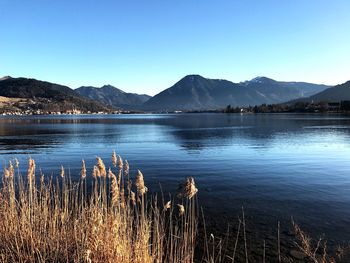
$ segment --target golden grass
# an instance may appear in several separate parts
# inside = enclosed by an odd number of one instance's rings
[[[97,157],[90,179],[83,159],[81,169],[79,182],[72,183],[63,166],[60,167],[60,177],[46,179],[42,173],[37,173],[35,161],[29,157],[27,173],[24,177],[19,171],[19,163],[16,159],[4,168],[0,196],[0,262],[75,262],[160,263],[195,263],[194,255],[197,244],[198,221],[197,188],[193,178],[188,178],[180,186],[176,198],[158,200],[157,195],[150,195],[142,172],[138,170],[132,183],[128,162],[113,152],[111,160],[112,167],[107,169],[102,159]],[[249,255],[247,243],[245,215],[242,207],[242,214],[238,219],[238,228],[232,239],[233,251],[226,251],[229,233],[224,240],[211,234],[207,235],[204,215],[202,211],[204,233],[202,249],[199,262],[211,263],[222,262],[249,262]],[[297,246],[312,263],[334,263],[335,259],[327,255],[327,243],[321,239],[315,242],[293,222],[294,231],[297,239]],[[275,262],[294,262],[281,255],[280,238],[280,223],[278,222],[277,241]],[[266,255],[266,244],[263,240],[262,262],[270,262]],[[339,257],[345,253],[345,249],[339,248]],[[238,246],[241,238],[240,253]],[[242,255],[239,259],[237,253]]]
[[[196,202],[193,194],[178,200],[180,209],[171,205],[172,201],[160,202],[156,196],[147,198],[147,189],[142,173],[138,171],[133,185],[129,175],[129,165],[113,152],[112,158],[112,168],[107,171],[103,160],[98,157],[92,173],[92,185],[87,179],[86,163],[82,161],[81,177],[78,183],[74,183],[67,177],[63,165],[58,178],[46,180],[43,174],[37,174],[34,160],[30,158],[26,177],[16,171],[11,161],[4,171],[0,200],[0,262],[116,262],[120,263],[175,262],[194,262],[194,250],[196,238],[197,225]],[[194,180],[190,179],[194,186]],[[18,160],[16,164],[18,170]]]

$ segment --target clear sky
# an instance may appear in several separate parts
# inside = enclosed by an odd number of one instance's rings
[[[146,0],[142,1],[132,0],[119,1],[115,0],[0,0],[0,75],[23,76],[64,84],[74,88],[84,85],[100,86],[104,84],[110,84],[129,92],[145,93],[153,95],[170,86],[187,74],[199,74],[209,78],[220,78],[238,82],[260,76],[265,76],[280,80],[291,80],[330,84],[337,84],[350,80],[350,0],[180,0]]]

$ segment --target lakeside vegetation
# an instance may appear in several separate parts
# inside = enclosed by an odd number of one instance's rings
[[[50,111],[37,108],[32,108],[25,110],[21,110],[17,107],[13,108],[7,107],[6,103],[9,105],[8,98],[0,97],[0,108],[0,114],[4,116],[9,115],[17,116],[24,115],[69,115],[92,114],[97,114],[101,115],[108,114],[140,114],[155,113],[159,114],[174,113],[350,113],[350,101],[330,102],[325,101],[316,103],[310,102],[298,102],[287,104],[263,104],[254,106],[242,107],[234,107],[228,104],[225,109],[209,110],[181,111],[164,111],[152,112],[121,110],[93,112],[88,111],[86,112],[78,110],[73,107],[63,111]],[[11,99],[17,103],[25,103],[23,100],[17,99]]]
[[[84,161],[82,163],[79,182],[72,182],[62,165],[58,178],[47,178],[41,173],[36,171],[35,161],[30,157],[26,176],[20,173],[18,160],[10,161],[3,171],[2,186],[0,193],[0,262],[118,262],[123,263],[136,262],[140,263],[157,262],[187,263],[198,262],[249,262],[245,216],[243,208],[238,220],[238,227],[234,240],[221,239],[207,232],[204,215],[199,208],[197,198],[198,189],[193,178],[188,178],[180,186],[176,196],[165,198],[149,194],[142,172],[138,170],[135,177],[129,174],[129,164],[113,151],[110,169],[107,169],[102,159],[98,157],[90,179]],[[334,258],[327,255],[327,242],[321,239],[315,242],[294,223],[297,246],[300,252],[294,252],[299,259],[295,261],[291,258],[281,253],[280,229],[278,224],[278,238],[273,259],[267,256],[265,244],[261,255],[261,262],[303,262],[326,263],[336,262]],[[231,241],[234,245],[233,251],[228,252],[224,247]]]
[[[331,102],[324,101],[315,103],[313,102],[306,102],[298,101],[298,102],[286,104],[263,104],[258,106],[240,107],[233,107],[229,104],[224,110],[223,108],[222,112],[227,113],[346,113],[350,112],[350,101]]]

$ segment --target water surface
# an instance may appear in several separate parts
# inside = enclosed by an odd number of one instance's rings
[[[200,202],[210,220],[209,226],[214,230],[222,228],[229,222],[235,222],[242,205],[245,209],[248,221],[253,233],[258,232],[263,236],[270,235],[276,230],[277,219],[289,226],[291,216],[312,234],[325,234],[328,239],[340,242],[350,240],[350,156],[350,116],[340,115],[271,114],[267,115],[239,114],[170,114],[166,115],[111,115],[0,117],[0,156],[1,166],[11,158],[17,157],[23,165],[30,156],[36,159],[37,165],[47,175],[58,175],[61,164],[70,171],[72,178],[78,176],[82,159],[86,160],[90,173],[97,155],[103,157],[107,165],[111,165],[110,158],[113,149],[129,161],[133,173],[138,169],[143,171],[148,186],[153,190],[159,190],[159,182],[165,192],[174,191],[180,181],[189,176],[193,176],[198,184]]]

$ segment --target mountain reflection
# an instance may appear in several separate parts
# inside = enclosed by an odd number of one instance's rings
[[[7,118],[0,118],[0,150],[4,153],[10,151],[22,151],[27,149],[36,150],[43,148],[56,148],[71,144],[83,144],[87,143],[108,145],[117,143],[151,141],[155,142],[164,141],[175,144],[182,148],[190,151],[208,148],[218,148],[233,145],[254,145],[254,147],[268,147],[279,137],[285,135],[297,137],[304,134],[313,133],[312,129],[324,128],[338,133],[349,134],[350,119],[342,116],[331,116],[327,117],[314,115],[307,116],[303,115],[279,114],[274,115],[232,114],[174,114],[172,115],[156,115],[80,116],[42,116]]]

